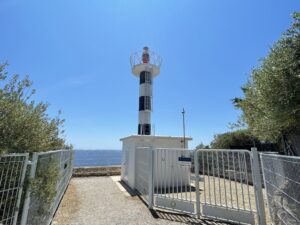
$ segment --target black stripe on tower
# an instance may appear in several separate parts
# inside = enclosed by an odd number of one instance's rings
[[[138,135],[151,135],[151,125],[149,124],[139,124],[138,127]]]
[[[142,71],[140,74],[140,84],[147,83],[152,84],[152,74],[150,72],[146,71]]]
[[[151,108],[151,96],[140,96],[139,99],[139,111],[147,110],[151,110],[152,106]]]

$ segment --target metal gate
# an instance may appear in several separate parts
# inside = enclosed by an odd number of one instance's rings
[[[155,149],[153,157],[153,184],[154,206],[157,207],[175,211],[183,212],[188,213],[195,213],[195,188],[191,184],[191,151],[184,149],[164,149]]]
[[[155,149],[147,148],[137,148],[136,187],[149,205],[149,208],[155,207],[173,211],[187,213],[202,216],[210,217],[237,223],[266,225],[264,204],[262,192],[261,176],[257,151],[255,147],[251,151],[245,150],[225,150],[199,149],[195,151],[191,151],[186,149],[177,149],[159,148]],[[143,158],[147,160],[140,160]]]
[[[261,177],[259,166],[258,156],[256,148],[253,148],[251,152],[247,150],[225,150],[201,149],[195,151],[195,166],[197,215],[200,216],[200,215],[217,218],[223,220],[241,223],[265,225],[265,212],[262,192]],[[199,177],[203,178],[199,182]]]

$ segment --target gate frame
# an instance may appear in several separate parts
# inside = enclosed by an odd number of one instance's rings
[[[254,184],[256,202],[257,212],[259,223],[261,225],[266,225],[266,217],[264,203],[263,195],[262,190],[261,174],[260,172],[259,157],[258,153],[257,148],[253,147],[255,148],[251,148],[251,164],[252,168],[253,186]]]

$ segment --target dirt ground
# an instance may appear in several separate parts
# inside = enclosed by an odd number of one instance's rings
[[[80,225],[125,224],[135,224],[139,225],[150,224],[159,224],[163,225],[174,224],[201,224],[210,225],[229,224],[206,218],[198,219],[192,216],[175,213],[171,213],[163,210],[150,211],[140,198],[125,185],[119,181],[119,177],[81,177],[79,178],[72,178],[70,184],[54,218],[52,225]]]

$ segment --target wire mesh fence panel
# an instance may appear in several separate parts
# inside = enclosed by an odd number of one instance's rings
[[[9,225],[16,224],[17,221],[19,208],[23,185],[26,169],[28,158],[28,154],[9,154],[7,155],[0,155],[0,224]]]
[[[47,225],[51,223],[54,214],[59,204],[68,185],[70,179],[72,175],[72,157],[73,152],[70,150],[61,150],[55,151],[41,153],[37,153],[37,164],[35,173],[35,177],[32,182],[31,192],[27,220],[26,224],[37,225]]]
[[[300,224],[300,157],[263,154],[261,154],[261,159],[262,163],[265,186],[267,194],[268,203],[270,214],[271,220],[274,225],[280,224],[293,225]]]

